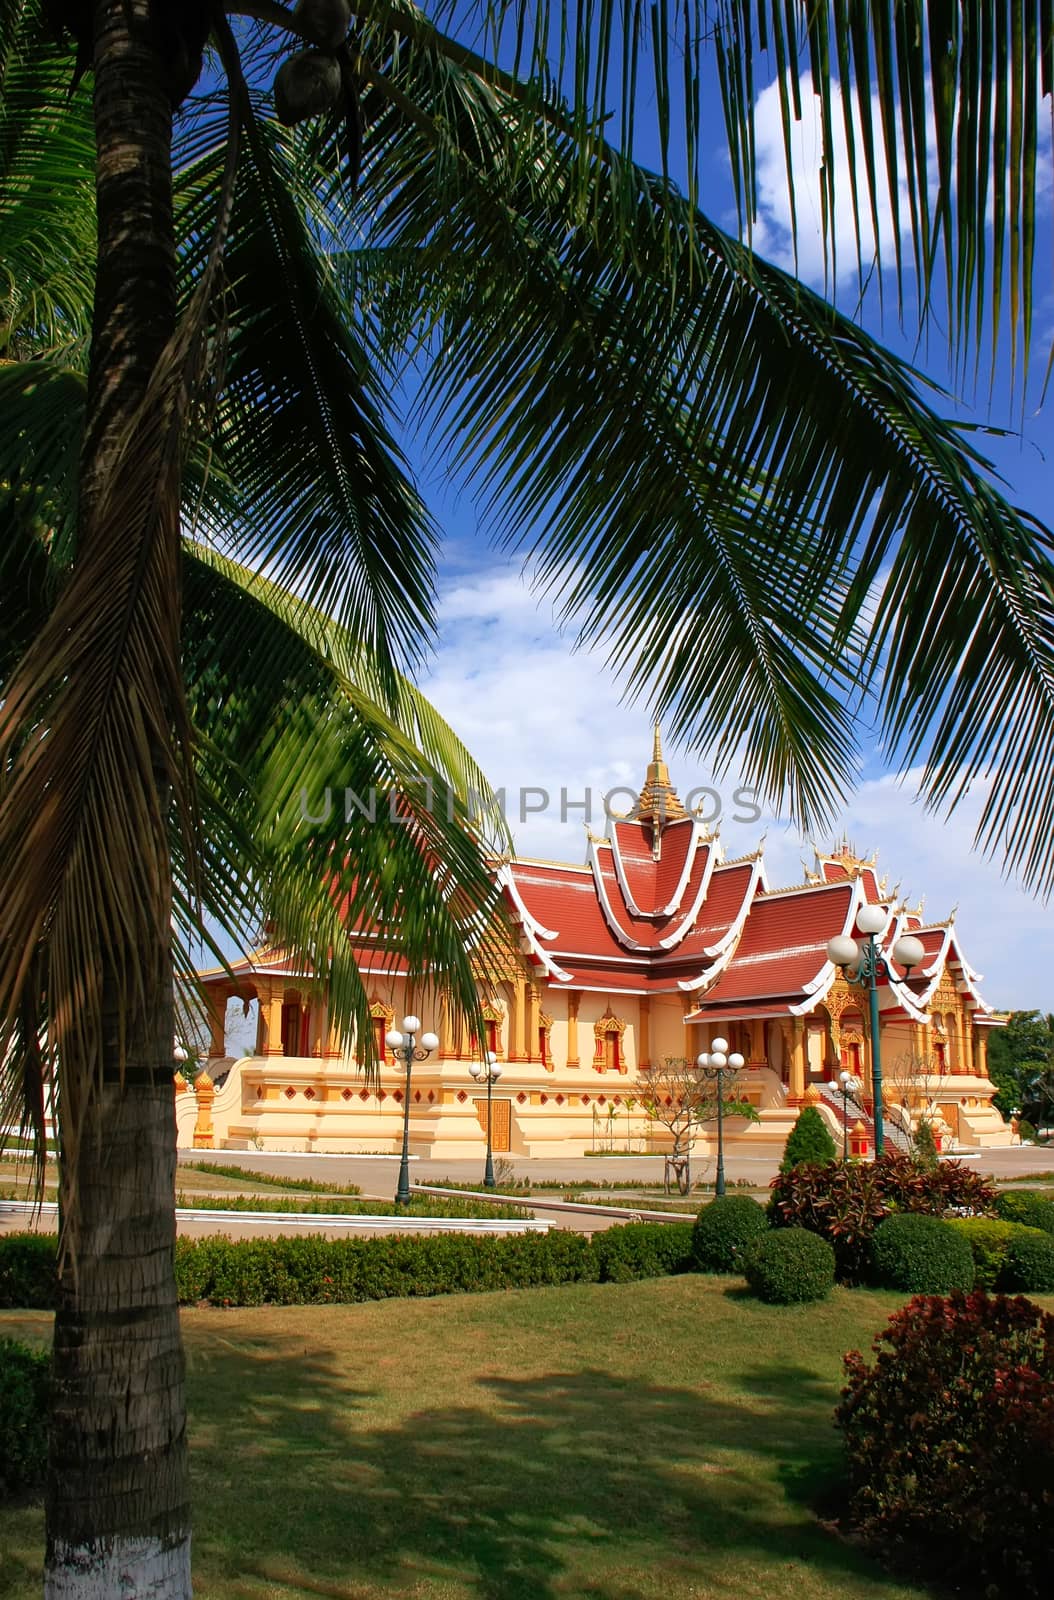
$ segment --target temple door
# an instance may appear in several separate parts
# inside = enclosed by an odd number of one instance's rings
[[[493,1099],[491,1103],[493,1122],[491,1148],[494,1153],[508,1153],[511,1148],[511,1101],[507,1099]],[[478,1120],[485,1134],[487,1128],[488,1101],[484,1098],[475,1098],[474,1103]]]

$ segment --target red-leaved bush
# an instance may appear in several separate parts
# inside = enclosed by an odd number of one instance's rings
[[[979,1174],[957,1163],[943,1163],[935,1170],[925,1170],[898,1152],[887,1151],[872,1163],[825,1162],[800,1164],[772,1180],[769,1216],[774,1227],[803,1227],[827,1238],[835,1250],[837,1275],[843,1283],[860,1283],[868,1273],[870,1239],[879,1222],[893,1212],[918,1213],[940,1217],[994,1215],[998,1191]]]
[[[847,1384],[836,1416],[847,1446],[849,1478],[846,1513],[868,1542],[896,1564],[904,1561],[989,1599],[1037,1597],[1050,1592],[1051,1530],[1054,1526],[1054,1317],[1024,1298],[974,1293],[916,1297],[895,1314],[873,1344],[877,1359],[870,1366],[855,1350],[845,1357]]]

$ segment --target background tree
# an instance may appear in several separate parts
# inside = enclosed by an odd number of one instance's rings
[[[1005,1117],[1020,1115],[1037,1128],[1054,1120],[1054,1014],[1045,1014],[1035,1010],[1011,1012],[1005,1028],[992,1030],[988,1048],[989,1075],[998,1088],[994,1102]]]
[[[801,1163],[828,1162],[836,1159],[837,1152],[834,1140],[823,1118],[815,1106],[803,1106],[786,1142],[780,1166],[780,1172],[788,1172]]]

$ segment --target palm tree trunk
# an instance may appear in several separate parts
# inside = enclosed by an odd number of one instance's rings
[[[54,1343],[55,1378],[48,1491],[45,1593],[49,1600],[116,1600],[117,1596],[179,1600],[191,1594],[183,1357],[173,1272],[175,1133],[172,1080],[173,1029],[171,956],[166,929],[159,927],[154,948],[125,952],[120,969],[140,974],[139,1002],[130,1015],[117,969],[103,981],[101,1080],[64,1061],[59,1110],[63,1149],[60,1279]],[[95,0],[94,97],[97,144],[98,264],[86,434],[81,466],[79,552],[122,533],[101,526],[98,486],[119,457],[119,445],[174,325],[176,272],[171,193],[171,114],[165,67],[153,30],[151,0]],[[161,515],[149,538],[178,541],[178,517]],[[170,868],[159,845],[156,885],[168,884]]]

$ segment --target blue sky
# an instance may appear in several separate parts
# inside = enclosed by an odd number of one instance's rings
[[[555,627],[550,605],[533,597],[516,564],[493,552],[480,531],[472,501],[431,474],[413,447],[410,456],[445,535],[441,574],[439,647],[421,683],[490,775],[511,797],[508,817],[522,854],[577,861],[584,857],[583,799],[592,793],[594,830],[605,827],[600,797],[615,786],[640,787],[652,734],[646,706],[623,704],[620,688],[597,655],[574,654],[572,638]],[[957,921],[970,960],[985,976],[985,996],[999,1006],[1054,1008],[1048,977],[1053,950],[1049,911],[1002,878],[998,865],[971,852],[974,819],[965,806],[948,821],[927,815],[913,800],[912,774],[899,781],[873,749],[866,753],[859,787],[837,824],[865,855],[878,850],[880,868],[914,900],[924,895],[926,916],[944,918],[958,905]],[[1012,403],[1004,364],[990,400],[987,383],[954,410],[962,420],[1021,428],[1020,437],[983,443],[1007,482],[1008,497],[1050,522],[1053,485],[1048,456],[1054,441],[1049,414],[1036,409],[1039,384],[1034,384],[1023,414]],[[758,103],[760,224],[755,242],[774,260],[787,267],[792,260],[782,142],[773,92],[762,91]],[[717,785],[726,806],[722,833],[729,855],[752,849],[763,832],[772,883],[800,882],[802,859],[811,860],[811,850],[777,814],[751,822],[732,821],[734,776]],[[811,127],[801,130],[797,193],[800,272],[816,288],[824,284],[817,190],[812,176]],[[862,316],[867,327],[945,386],[953,384],[939,328],[920,348],[897,327],[895,294],[888,280],[884,320],[871,293]],[[701,203],[710,215],[734,231],[734,207],[722,126],[718,121],[703,132],[712,154],[704,165]],[[1051,250],[1050,184],[1041,200],[1035,366],[1041,375],[1054,330],[1054,294],[1041,291],[1051,281],[1042,259]],[[672,772],[682,792],[709,783],[706,769],[668,749]],[[839,303],[850,310],[857,298],[855,260],[847,247],[841,252],[847,273],[835,286]],[[547,806],[537,794],[526,802],[541,808],[521,818],[516,796],[524,786],[547,792]],[[654,166],[654,146],[642,135],[637,157]]]

